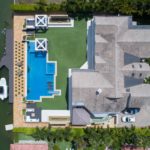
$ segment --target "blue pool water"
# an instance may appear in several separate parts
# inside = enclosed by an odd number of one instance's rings
[[[51,96],[55,93],[54,89],[55,75],[55,66],[56,64],[52,62],[53,63],[47,63],[46,61],[46,57],[47,53],[45,52],[36,52],[35,49],[35,43],[30,41],[27,45],[27,95],[26,99],[28,100],[32,100],[37,101],[35,100],[40,100],[40,96]]]

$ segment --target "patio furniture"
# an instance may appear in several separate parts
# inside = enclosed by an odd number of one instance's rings
[[[28,108],[27,107],[26,112],[34,112],[36,110],[33,108]]]
[[[39,119],[34,118],[33,120],[30,116],[26,116],[25,121],[28,122],[39,122]]]

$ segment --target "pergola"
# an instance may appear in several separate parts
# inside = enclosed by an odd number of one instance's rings
[[[48,28],[48,16],[46,15],[35,15],[35,27],[38,28],[45,28],[43,29]]]
[[[47,39],[45,38],[36,38],[35,41],[35,51],[47,51]]]

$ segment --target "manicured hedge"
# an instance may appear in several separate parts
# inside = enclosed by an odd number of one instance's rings
[[[37,10],[36,9],[37,5],[35,4],[13,4],[12,6],[11,4],[11,9],[15,11],[24,12],[28,12],[29,11],[33,12]]]
[[[34,134],[33,133],[37,130],[34,128],[28,128],[24,127],[20,127],[18,128],[14,128],[13,131],[15,133],[24,133],[28,135]]]
[[[76,0],[66,0],[59,4],[55,3],[50,3],[49,5],[46,1],[44,2],[40,0],[39,1],[39,3],[33,4],[15,4],[11,6],[12,10],[17,11],[23,11],[21,12],[30,11],[38,11],[40,10],[46,12],[60,11],[64,11],[68,13],[78,14],[97,13],[113,14],[117,14],[134,15],[132,14],[141,15],[149,15],[150,13],[150,0],[122,0],[124,1],[118,0]]]
[[[11,9],[16,12],[34,12],[38,11],[47,12],[52,12],[63,11],[64,9],[63,10],[62,5],[53,3],[52,3],[48,5],[31,4],[15,4],[11,5]]]

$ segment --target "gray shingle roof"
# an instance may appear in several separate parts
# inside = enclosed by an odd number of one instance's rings
[[[150,66],[144,62],[140,62],[141,58],[145,58],[150,57],[150,29],[136,29],[132,27],[132,17],[101,17],[95,16],[94,19],[93,24],[96,24],[94,29],[94,25],[89,28],[95,30],[95,34],[93,38],[90,38],[95,40],[95,51],[94,55],[95,65],[95,69],[92,71],[82,70],[72,70],[72,102],[82,102],[89,111],[93,113],[114,112],[119,112],[126,108],[129,92],[132,97],[150,97],[150,95],[147,91],[147,85],[142,84],[144,78],[150,75]],[[96,95],[96,91],[100,88],[103,92],[98,96]],[[139,106],[143,104],[138,101]],[[141,92],[139,90],[141,86]],[[132,106],[134,103],[132,101]],[[131,90],[128,89],[131,87]],[[131,100],[134,101],[134,99]]]

